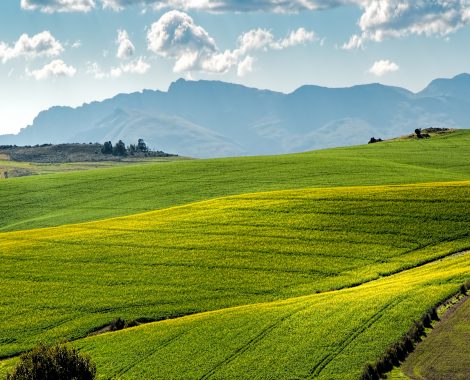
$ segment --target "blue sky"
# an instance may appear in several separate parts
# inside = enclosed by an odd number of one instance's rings
[[[145,88],[166,90],[171,82],[181,77],[191,79],[213,79],[239,83],[250,86],[289,92],[306,83],[335,87],[374,82],[395,85],[418,91],[436,77],[450,77],[470,70],[470,0],[332,0],[264,0],[258,1],[230,0],[10,0],[0,3],[0,133],[15,133],[32,122],[37,113],[54,105],[76,105],[109,97],[121,92],[139,91]]]

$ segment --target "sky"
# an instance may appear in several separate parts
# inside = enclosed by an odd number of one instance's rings
[[[171,83],[179,78],[219,80],[289,93],[306,83],[330,87],[342,87],[374,82],[403,87],[418,92],[437,77],[451,77],[470,70],[470,0],[262,0],[258,1],[238,0],[9,0],[0,2],[0,134],[15,133],[30,124],[40,111],[56,105],[78,106],[86,102],[108,98],[117,94],[152,89],[166,91]]]

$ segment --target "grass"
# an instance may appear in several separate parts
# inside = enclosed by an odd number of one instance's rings
[[[41,342],[71,339],[78,348],[91,354],[102,379],[215,378],[284,379],[288,378],[357,379],[367,361],[372,363],[430,307],[458,290],[459,286],[470,277],[470,253],[452,254],[470,250],[470,131],[459,131],[422,141],[409,140],[280,156],[199,160],[125,166],[4,180],[0,181],[0,263],[0,358],[15,355]],[[128,320],[160,321],[113,333],[83,338],[118,317]],[[14,359],[0,361],[0,378],[15,363]]]
[[[81,350],[90,354],[97,365],[99,379],[202,379],[206,378],[223,379],[274,379],[313,378],[333,380],[357,379],[366,362],[372,362],[406,331],[414,320],[418,319],[425,310],[458,290],[460,284],[470,277],[470,253],[450,257],[352,288],[277,301],[224,309],[150,324],[134,328],[87,338],[73,343]],[[6,361],[0,369],[0,373],[5,372],[14,362]]]
[[[159,319],[252,303],[280,300],[353,285],[376,279],[470,247],[470,215],[467,210],[470,199],[470,182],[456,183],[296,190],[251,194],[212,200],[164,210],[98,222],[0,234],[0,259],[2,263],[0,318],[0,356],[12,355],[29,348],[38,342],[78,338],[120,316],[127,320],[139,318]]]
[[[406,374],[418,380],[423,379],[433,380],[444,379],[470,379],[470,368],[468,362],[470,355],[470,349],[469,345],[470,337],[470,328],[469,324],[470,316],[470,299],[468,299],[448,315],[445,315],[440,323],[431,331],[426,339],[418,345],[415,351],[408,357],[401,370]]]
[[[470,180],[470,130],[461,130],[424,141],[412,140],[397,142],[386,142],[355,147],[331,149],[300,154],[266,157],[253,157],[184,161],[130,166],[42,176],[0,180],[0,207],[2,211],[0,230],[6,231],[44,227],[95,220],[165,208],[217,197],[252,192],[313,187],[397,184],[421,182]]]

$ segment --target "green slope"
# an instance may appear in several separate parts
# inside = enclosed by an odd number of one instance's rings
[[[90,223],[35,230],[0,233],[0,260],[2,264],[0,318],[0,355],[11,355],[30,347],[39,341],[79,337],[117,317],[157,319],[251,303],[287,298],[356,284],[401,270],[470,246],[470,182],[385,187],[355,187],[285,191],[251,194],[219,199],[128,217]]]
[[[422,380],[420,379],[433,380],[446,379],[465,380],[470,378],[470,368],[469,364],[470,352],[470,327],[469,323],[470,319],[470,300],[468,297],[465,302],[460,305],[448,315],[444,315],[442,319],[423,342],[418,345],[416,349],[407,359],[402,367],[403,371],[414,379]]]
[[[279,302],[236,308],[153,324],[134,329],[87,339],[77,342],[77,346],[90,353],[98,365],[101,378],[138,379],[306,379],[311,378],[333,380],[357,379],[367,362],[373,362],[394,342],[398,340],[427,309],[456,291],[461,283],[470,276],[470,253],[463,256],[448,259],[354,288]]]
[[[467,252],[367,283],[358,287],[268,303],[250,305],[204,313],[150,324],[117,332],[86,338],[73,344],[90,354],[97,365],[99,379],[260,379],[306,379],[311,378],[333,380],[357,379],[366,363],[373,362],[394,342],[398,340],[427,309],[456,291],[461,283],[470,277],[470,253]],[[15,361],[0,362],[0,374],[5,373]]]
[[[439,181],[470,180],[470,130],[462,130],[454,133],[422,141],[413,140],[334,149],[291,155],[267,157],[252,157],[190,161],[95,170],[83,172],[13,179],[0,181],[0,207],[2,214],[0,221],[0,231],[53,226],[131,214],[222,196],[251,192],[312,187],[389,184]]]

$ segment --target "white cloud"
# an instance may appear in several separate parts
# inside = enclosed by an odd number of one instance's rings
[[[157,10],[168,8],[187,11],[191,10],[215,12],[256,12],[258,11],[280,13],[290,13],[308,10],[318,10],[327,9],[354,2],[354,0],[269,0],[251,1],[229,0],[127,0],[102,0],[103,7],[119,11],[128,6],[135,5],[139,5],[145,7],[150,7]]]
[[[274,37],[269,30],[261,29],[256,29],[243,33],[238,39],[238,46],[239,44],[238,53],[240,54],[244,54],[250,51],[257,50],[267,49],[274,41]]]
[[[87,65],[86,73],[93,76],[96,79],[102,79],[107,77],[108,75],[104,72],[103,71],[97,62],[88,62]]]
[[[272,47],[276,49],[283,49],[294,46],[304,44],[308,42],[311,42],[317,39],[314,32],[308,31],[304,28],[300,28],[295,31],[293,31],[285,38],[275,43]]]
[[[351,36],[348,42],[342,45],[342,49],[348,50],[359,49],[364,47],[364,39],[357,35],[352,35],[354,36]]]
[[[79,48],[83,45],[82,44],[80,40],[78,40],[74,42],[69,46],[74,49]]]
[[[253,71],[253,68],[254,58],[250,56],[246,56],[238,65],[237,70],[237,75],[241,77],[242,77],[249,73]]]
[[[31,73],[28,69],[26,72],[28,76],[32,76],[37,80],[42,80],[47,79],[53,77],[73,77],[76,73],[77,70],[72,66],[67,65],[61,60],[55,60],[47,64],[42,68],[38,70],[33,70]]]
[[[201,71],[211,73],[224,73],[245,59],[247,54],[256,50],[283,49],[296,45],[305,43],[316,39],[315,34],[302,28],[292,32],[285,38],[276,41],[270,30],[260,29],[251,30],[241,35],[238,39],[238,47],[233,50],[220,51],[212,37],[187,14],[179,11],[171,11],[166,13],[156,22],[149,29],[147,36],[149,50],[161,56],[175,61],[173,70],[178,73],[192,71]],[[249,59],[244,65],[248,65]]]
[[[88,62],[87,67],[86,73],[93,76],[96,79],[103,79],[112,77],[114,78],[119,77],[126,73],[133,74],[138,74],[142,75],[148,72],[151,67],[150,64],[145,61],[143,57],[138,58],[125,64],[121,64],[120,66],[111,68],[108,72],[103,71],[99,64],[95,62]]]
[[[129,37],[127,31],[123,30],[118,30],[118,36],[116,42],[118,45],[117,53],[116,56],[121,59],[129,59],[133,56],[135,52],[135,48]]]
[[[355,3],[361,0],[262,0],[258,1],[222,0],[110,0],[21,0],[21,8],[28,10],[39,10],[46,13],[61,12],[87,12],[95,8],[99,4],[104,8],[116,11],[120,11],[129,6],[142,6],[144,13],[147,8],[158,10],[165,9],[176,9],[185,11],[228,12],[252,12],[293,13],[303,11],[312,11],[328,9],[347,4]]]
[[[201,26],[196,25],[191,17],[185,13],[177,11],[171,11],[166,13],[156,22],[151,26],[147,36],[149,49],[154,52],[164,57],[179,58],[184,51],[191,52],[203,51],[200,54],[212,53],[218,51],[215,42]]]
[[[94,0],[21,0],[21,8],[27,10],[39,10],[46,13],[63,12],[87,12],[93,9],[96,5]]]
[[[123,64],[118,67],[111,69],[110,74],[113,77],[119,77],[125,73],[137,74],[141,75],[147,73],[151,66],[141,57],[133,61],[126,64]]]
[[[395,72],[399,70],[399,66],[395,63],[388,60],[380,60],[375,62],[369,70],[369,73],[379,77],[385,75],[389,73]]]
[[[12,59],[20,57],[33,58],[44,56],[51,57],[60,55],[64,49],[60,42],[55,39],[49,31],[44,31],[31,37],[26,34],[21,35],[13,47],[4,42],[0,42],[0,59],[4,63]]]
[[[402,38],[411,35],[417,35],[445,37],[467,24],[470,20],[470,0],[419,0],[415,1],[405,0],[365,0],[359,3],[363,9],[363,13],[358,23],[361,33],[351,37],[350,41],[342,46],[346,49],[351,49],[362,47],[366,41],[380,42],[388,38]]]

